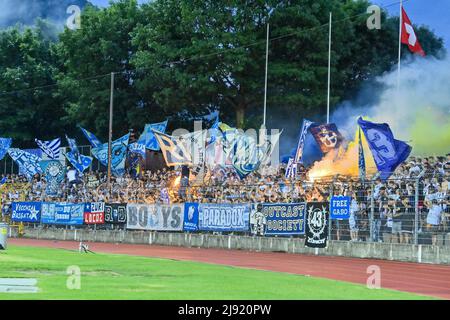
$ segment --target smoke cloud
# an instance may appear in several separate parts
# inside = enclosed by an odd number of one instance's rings
[[[448,87],[450,83],[450,58],[439,60],[431,57],[425,58],[417,57],[401,66],[400,79],[396,68],[390,72],[376,79],[376,85],[378,89],[372,88],[366,88],[358,97],[359,104],[347,102],[341,105],[332,116],[332,121],[337,123],[339,128],[348,140],[353,140],[357,126],[356,120],[359,115],[366,116],[373,122],[389,124],[396,138],[407,142],[413,147],[412,154],[417,155],[444,155],[450,151],[450,91]]]

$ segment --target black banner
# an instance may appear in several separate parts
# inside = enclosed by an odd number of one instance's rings
[[[126,223],[127,214],[126,207],[127,209],[127,204],[111,203],[106,203],[105,206],[105,223],[111,223],[115,224]]]
[[[324,248],[327,246],[328,232],[329,211],[328,208],[329,204],[326,202],[314,202],[310,203],[307,203],[307,214],[306,225],[305,242],[305,246],[315,248]]]

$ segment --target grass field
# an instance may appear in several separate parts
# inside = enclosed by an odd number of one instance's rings
[[[256,270],[201,263],[123,255],[101,254],[83,254],[68,250],[10,246],[7,251],[0,251],[0,277],[38,278],[39,293],[31,294],[22,294],[0,293],[0,299],[200,299],[204,300],[209,299],[423,299],[427,297],[390,290],[372,290],[360,285],[325,279],[273,272]],[[66,284],[68,278],[67,267],[77,265],[81,271],[81,288],[77,290],[68,290]]]

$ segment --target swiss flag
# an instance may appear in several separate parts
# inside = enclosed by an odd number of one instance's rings
[[[401,41],[403,44],[407,44],[411,52],[416,53],[422,56],[425,56],[425,53],[422,48],[418,40],[414,30],[411,22],[405,11],[402,6],[402,26]]]

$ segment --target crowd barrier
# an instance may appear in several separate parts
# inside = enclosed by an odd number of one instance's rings
[[[78,227],[86,227],[107,228],[116,226],[121,229],[135,230],[164,231],[213,232],[251,233],[263,235],[292,236],[305,234],[307,203],[229,204],[205,203],[159,204],[115,203],[92,202],[86,203],[44,202],[12,202],[11,207],[11,221],[20,223]]]
[[[168,204],[105,203],[101,202],[83,203],[33,202],[12,202],[11,207],[10,220],[14,223],[51,225],[68,228],[115,229],[158,231],[230,233],[248,235],[304,237],[306,232],[308,210],[313,204],[323,208],[323,212],[327,215],[326,222],[320,232],[325,233],[329,240],[352,241],[417,244],[431,244],[441,246],[450,246],[450,235],[444,223],[442,229],[435,229],[429,232],[426,223],[426,214],[420,210],[410,211],[400,217],[375,217],[373,201],[354,198],[347,196],[332,196],[329,202],[271,203],[228,203],[196,203]],[[394,225],[399,222],[401,226],[394,230]],[[359,208],[353,208],[357,200]],[[390,223],[390,230],[386,229]],[[435,237],[434,244],[431,237]]]

